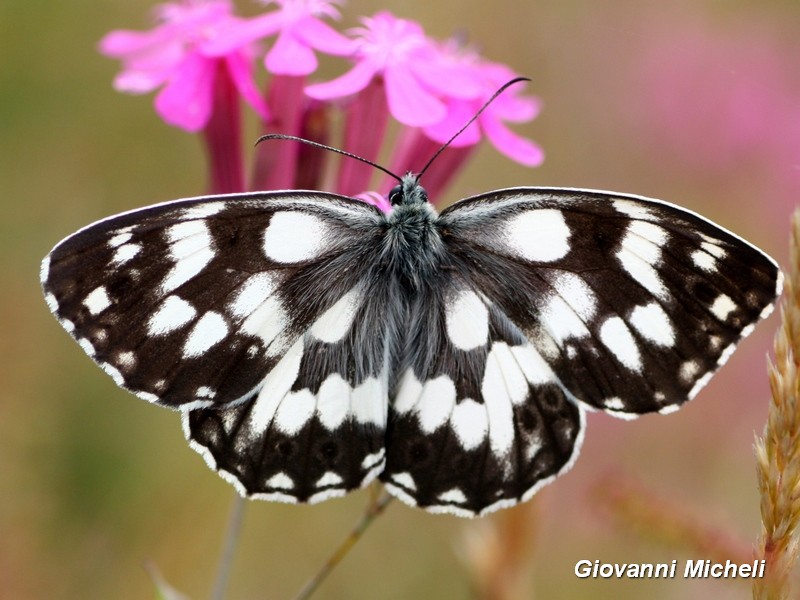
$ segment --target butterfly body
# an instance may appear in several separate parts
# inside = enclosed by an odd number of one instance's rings
[[[776,264],[760,250],[698,215],[664,202],[614,193],[554,188],[513,188],[462,200],[438,214],[411,174],[389,195],[394,209],[388,215],[358,200],[321,192],[289,191],[197,198],[153,206],[100,221],[63,240],[44,261],[41,280],[51,310],[84,350],[121,386],[150,401],[180,410],[189,444],[244,495],[288,502],[317,502],[359,488],[379,476],[390,491],[410,504],[465,516],[483,514],[525,500],[573,464],[582,441],[586,410],[598,409],[626,418],[649,412],[669,413],[694,396],[758,320],[770,312],[782,280]]]

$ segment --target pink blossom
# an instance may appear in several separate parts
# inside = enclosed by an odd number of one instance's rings
[[[114,85],[117,90],[137,94],[147,93],[162,87],[155,100],[156,111],[169,124],[194,132],[206,127],[214,108],[215,88],[219,73],[218,65],[222,64],[238,92],[264,119],[267,115],[267,109],[252,78],[251,59],[246,42],[232,47],[224,54],[211,54],[206,49],[207,44],[222,30],[236,21],[229,0],[212,0],[205,2],[186,0],[163,5],[157,13],[160,23],[149,31],[116,30],[107,35],[100,41],[100,51],[107,56],[120,59],[124,69],[115,77]]]
[[[353,59],[357,62],[352,69],[340,77],[328,82],[307,86],[306,93],[313,98],[327,100],[351,96],[365,89],[373,79],[379,77],[383,80],[389,111],[401,124],[417,127],[434,124],[446,116],[446,107],[440,98],[450,85],[446,78],[437,75],[438,68],[430,59],[435,53],[434,42],[428,38],[418,23],[396,17],[383,10],[372,17],[362,18],[363,27],[353,30],[357,41],[357,47]]]
[[[518,84],[506,90],[492,101],[475,122],[451,142],[452,146],[459,147],[473,145],[479,142],[483,134],[501,153],[526,166],[538,166],[543,162],[544,154],[540,147],[532,141],[518,135],[505,126],[505,122],[525,122],[534,119],[540,111],[540,104],[537,98],[520,96],[522,85]],[[446,116],[438,122],[423,128],[424,134],[436,142],[445,143],[482,107],[501,86],[517,76],[513,71],[504,65],[468,56],[466,60],[473,62],[472,71],[478,92],[470,98],[449,97],[445,99],[447,110]]]
[[[229,23],[223,32],[207,45],[207,50],[213,54],[224,54],[243,43],[256,41],[277,34],[277,39],[265,57],[265,67],[270,72],[277,75],[306,76],[315,71],[318,65],[314,50],[333,55],[341,56],[351,54],[354,50],[354,43],[324,22],[320,17],[339,18],[335,4],[341,0],[267,0],[266,4],[275,3],[280,9],[254,18]]]

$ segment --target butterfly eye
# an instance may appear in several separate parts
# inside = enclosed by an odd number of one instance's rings
[[[397,185],[390,191],[389,196],[389,200],[392,206],[396,206],[402,203],[403,194],[401,185]]]

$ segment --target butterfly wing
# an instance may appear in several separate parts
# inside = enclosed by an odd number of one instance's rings
[[[428,325],[433,331],[430,357],[411,356],[394,397],[389,419],[386,468],[382,477],[399,497],[432,510],[469,515],[483,513],[523,500],[572,464],[582,439],[583,405],[626,418],[653,411],[669,413],[694,396],[758,320],[770,312],[782,281],[778,266],[761,251],[705,219],[690,212],[662,202],[632,196],[576,190],[519,188],[494,192],[462,201],[442,212],[437,222],[450,259],[438,296],[426,301]]]
[[[42,283],[51,310],[80,345],[121,386],[148,400],[184,411],[184,429],[194,448],[243,492],[286,500],[320,500],[357,486],[374,476],[382,465],[387,398],[387,354],[382,330],[375,331],[369,340],[355,339],[352,325],[355,320],[372,319],[382,293],[370,268],[380,234],[381,214],[370,205],[336,195],[308,192],[281,192],[183,200],[134,211],[95,223],[61,242],[43,262]]]
[[[444,512],[464,516],[483,514],[523,501],[570,466],[576,457],[583,437],[584,411],[570,396],[519,329],[481,293],[475,282],[481,278],[456,256],[450,256],[451,263],[430,297],[423,294],[412,309],[411,336],[405,350],[405,366],[392,397],[387,429],[386,466],[381,478],[390,492],[407,503],[434,512]]]
[[[731,354],[737,343],[751,332],[755,323],[771,312],[782,283],[781,271],[773,260],[757,248],[702,217],[668,203],[632,196],[579,190],[518,188],[475,197],[442,212],[440,223],[447,232],[450,251],[475,265],[481,291],[522,330],[564,384],[581,402],[617,415],[636,415],[653,411],[670,412],[692,398]]]

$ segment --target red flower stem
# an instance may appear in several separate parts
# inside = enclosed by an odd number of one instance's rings
[[[267,103],[271,116],[265,127],[265,133],[278,133],[296,136],[300,135],[303,115],[307,100],[304,94],[305,77],[277,75],[271,79],[267,95]],[[291,189],[295,186],[300,148],[298,142],[282,141],[260,144],[256,149],[256,158],[252,188],[256,190],[276,190]]]
[[[218,61],[214,91],[213,107],[210,119],[203,131],[204,143],[209,164],[209,194],[221,194],[245,191],[243,167],[241,119],[241,108],[238,94],[225,62],[222,58]]]
[[[343,149],[371,161],[376,161],[385,135],[389,113],[382,79],[376,79],[354,97],[346,109]],[[343,157],[340,162],[336,192],[346,195],[352,196],[370,189],[369,184],[375,171],[373,167],[356,160]]]

